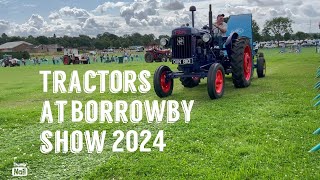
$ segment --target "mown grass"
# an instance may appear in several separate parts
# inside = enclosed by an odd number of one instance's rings
[[[42,92],[42,78],[39,74],[39,70],[63,70],[68,73],[76,68],[81,74],[88,70],[134,70],[138,72],[144,69],[150,70],[152,74],[161,63],[147,64],[143,62],[132,62],[125,64],[97,64],[72,66],[58,66],[48,65],[11,68],[0,68],[0,179],[10,179],[13,162],[27,162],[29,171],[28,178],[33,179],[62,179],[66,178],[79,179],[226,179],[319,179],[320,168],[319,164],[320,156],[319,152],[313,153],[307,153],[313,146],[319,143],[319,137],[312,135],[313,131],[319,127],[319,109],[314,107],[312,100],[317,93],[313,88],[316,81],[315,73],[320,61],[320,54],[315,54],[314,49],[303,49],[302,54],[279,54],[277,50],[264,50],[267,61],[267,77],[262,79],[254,78],[250,87],[243,89],[234,89],[230,75],[228,75],[224,97],[218,100],[210,100],[207,95],[206,78],[198,87],[191,89],[183,88],[180,82],[176,79],[173,95],[165,100],[195,100],[190,123],[186,124],[182,120],[174,124],[159,123],[147,124],[145,118],[140,124],[106,124],[95,123],[91,124],[70,122],[70,106],[66,110],[66,122],[62,124],[40,124],[39,119],[41,114],[42,102],[46,100],[53,102],[57,100],[80,100],[84,102],[91,100],[108,100],[112,101],[123,100],[130,102],[136,99],[141,100],[160,100],[152,90],[146,94],[122,94],[100,93],[86,94],[55,94]],[[106,145],[104,151],[100,154],[95,153],[91,154],[86,153],[86,148],[80,154],[42,154],[39,149],[41,144],[39,136],[41,132],[48,129],[54,132],[58,130],[67,130],[71,132],[75,130],[107,130]],[[149,129],[153,134],[153,139],[159,130],[164,130],[166,147],[163,153],[154,148],[150,153],[133,152],[117,153],[112,153],[112,143],[116,140],[112,136],[112,132],[119,129],[125,132],[131,129],[139,132],[143,129]],[[146,145],[152,147],[152,141]],[[176,67],[167,63],[172,69]],[[98,79],[93,82],[98,84]],[[148,80],[152,83],[152,77]],[[55,118],[57,113],[53,111]]]

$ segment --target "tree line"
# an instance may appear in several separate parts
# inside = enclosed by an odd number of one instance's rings
[[[40,36],[35,37],[31,35],[27,37],[13,36],[9,36],[3,33],[0,38],[0,45],[7,42],[18,41],[25,41],[30,43],[34,45],[38,45],[42,44],[46,45],[51,44],[58,44],[62,46],[67,48],[71,48],[102,49],[113,47],[116,48],[127,48],[130,46],[147,46],[154,45],[159,43],[160,38],[165,37],[170,37],[167,35],[161,35],[157,37],[153,34],[146,34],[142,35],[138,33],[134,33],[130,35],[117,36],[117,35],[106,32],[102,34],[98,34],[96,37],[92,37],[85,35],[79,35],[78,37],[74,37],[68,36],[58,37],[54,34],[52,37]],[[263,28],[258,27],[259,26],[254,19],[252,23],[253,37],[254,41],[268,41],[275,40],[273,41],[292,40],[317,39],[320,39],[320,33],[311,34],[299,31],[293,34],[292,25],[293,21],[289,18],[283,17],[278,17],[266,21]]]
[[[277,17],[266,21],[262,30],[260,34],[260,28],[258,24],[257,24],[255,20],[254,19],[252,23],[253,35],[254,41],[259,41],[257,42],[266,41],[272,41],[270,40],[277,41],[297,40],[314,39],[320,39],[320,33],[307,33],[299,31],[295,33],[293,33],[292,26],[293,21],[289,18],[285,17]]]

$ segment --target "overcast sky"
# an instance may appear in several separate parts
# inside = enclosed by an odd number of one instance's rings
[[[208,23],[208,5],[212,3],[213,9],[213,14],[223,13],[227,16],[231,14],[252,13],[262,30],[265,20],[280,16],[289,17],[294,21],[293,28],[294,32],[298,31],[311,32],[320,32],[319,26],[320,18],[320,0],[184,0],[124,0],[120,1],[112,0],[107,1],[95,0],[11,0],[0,0],[0,33],[4,32],[9,35],[15,35],[26,36],[30,35],[37,36],[41,35],[52,36],[54,33],[58,36],[68,35],[71,36],[77,36],[81,34],[92,36],[106,32],[113,33],[117,35],[130,34],[137,32],[144,34],[148,34],[152,33],[156,35],[165,34],[170,34],[171,29],[186,23],[190,23],[190,13],[188,10],[191,5],[197,6],[196,19],[196,26],[201,27]]]

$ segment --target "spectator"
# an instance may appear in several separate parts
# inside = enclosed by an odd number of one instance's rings
[[[111,57],[111,62],[114,62],[115,60],[113,54]]]
[[[22,62],[24,65],[25,66],[26,66],[26,62],[24,58],[22,58]]]
[[[36,56],[36,61],[39,66],[40,64],[41,63],[39,58],[37,57]]]
[[[56,57],[52,56],[52,61],[54,65],[55,63],[55,58]]]
[[[297,53],[301,53],[301,44],[300,42],[297,46]]]
[[[102,52],[100,56],[101,64],[103,61],[103,56],[104,56]]]
[[[90,63],[90,57],[88,56],[87,55],[86,59],[88,63],[89,65]]]

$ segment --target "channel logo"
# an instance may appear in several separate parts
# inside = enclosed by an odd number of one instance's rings
[[[28,172],[27,165],[26,163],[15,163],[14,161],[14,167],[12,169],[12,176],[17,177],[27,176]]]

